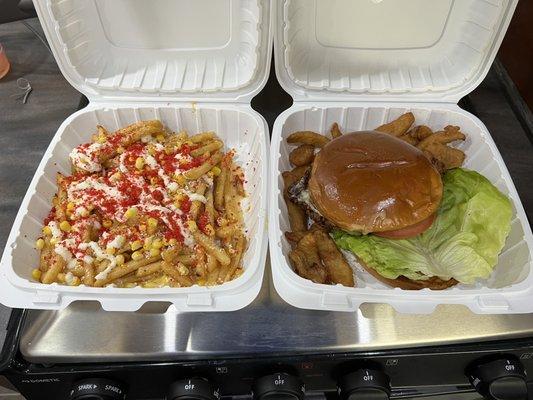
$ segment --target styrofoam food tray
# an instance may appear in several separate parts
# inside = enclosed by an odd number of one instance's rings
[[[470,114],[457,108],[440,105],[379,105],[371,104],[350,106],[331,104],[324,104],[319,107],[300,106],[286,111],[277,119],[273,132],[271,150],[271,180],[273,188],[270,194],[270,217],[269,221],[271,262],[275,287],[280,295],[289,303],[298,307],[325,310],[350,311],[357,310],[360,305],[367,302],[388,303],[400,312],[429,313],[439,304],[464,304],[476,313],[527,312],[533,309],[532,303],[524,300],[533,294],[533,279],[531,257],[533,246],[533,236],[518,195],[508,171],[490,135],[482,122]],[[333,122],[338,122],[343,132],[372,129],[408,111],[413,111],[417,124],[425,124],[434,129],[442,129],[446,124],[458,125],[467,136],[466,141],[456,146],[466,152],[465,167],[480,172],[512,200],[514,208],[510,234],[492,275],[489,280],[472,286],[460,285],[444,291],[434,291],[427,289],[416,291],[408,291],[386,286],[361,269],[356,269],[357,288],[351,288],[314,283],[297,275],[289,265],[287,256],[291,246],[282,233],[290,229],[283,194],[283,182],[280,172],[292,169],[287,156],[294,147],[287,144],[285,139],[290,133],[300,130],[312,130],[326,134]]]
[[[189,311],[232,310],[240,308],[251,302],[259,292],[263,276],[267,247],[266,220],[267,200],[267,146],[266,123],[259,115],[230,106],[220,107],[197,106],[187,108],[147,106],[92,108],[82,110],[71,116],[63,123],[54,137],[39,166],[22,203],[14,224],[2,262],[0,279],[6,279],[18,289],[15,296],[0,294],[3,304],[14,307],[26,306],[33,308],[64,308],[73,300],[99,300],[105,310],[136,310],[148,301],[171,302],[176,310]],[[98,123],[111,131],[135,122],[147,119],[160,119],[166,127],[175,131],[186,130],[191,133],[212,130],[222,138],[227,148],[236,148],[236,162],[243,167],[246,178],[245,189],[248,195],[243,204],[245,226],[249,244],[243,260],[244,272],[239,278],[221,285],[210,287],[195,286],[188,288],[116,288],[112,287],[96,288],[81,286],[74,287],[56,284],[46,285],[31,281],[31,272],[38,264],[39,251],[35,249],[35,239],[41,235],[42,222],[50,210],[50,201],[56,190],[55,176],[58,171],[65,174],[70,174],[69,152],[77,145],[89,141]]]
[[[267,248],[266,220],[267,208],[267,169],[268,127],[264,119],[250,107],[250,100],[264,85],[268,77],[272,45],[271,15],[270,3],[259,0],[159,0],[153,3],[142,0],[85,1],[71,0],[34,0],[35,7],[54,56],[65,78],[91,101],[89,106],[69,117],[57,131],[36,172],[13,225],[0,265],[0,302],[10,307],[50,309],[62,309],[74,300],[98,300],[105,310],[126,311],[136,310],[149,301],[168,302],[175,311],[228,311],[244,307],[257,296],[262,282]],[[99,288],[41,284],[31,281],[31,270],[38,265],[38,253],[34,248],[35,239],[39,236],[42,220],[51,207],[51,199],[56,190],[55,175],[57,171],[70,172],[68,154],[75,146],[88,141],[99,123],[112,130],[143,119],[161,119],[165,126],[174,130],[186,129],[191,133],[212,129],[223,139],[227,148],[236,148],[236,160],[245,170],[247,196],[244,206],[245,221],[249,243],[243,261],[245,273],[237,279],[215,287],[165,288]]]
[[[517,0],[461,0],[340,0],[332,1],[312,0],[277,0],[274,28],[276,73],[281,85],[295,100],[294,105],[279,116],[274,125],[271,145],[270,176],[273,188],[270,194],[269,234],[273,282],[280,296],[295,307],[321,310],[356,311],[362,303],[386,303],[404,313],[431,313],[438,304],[458,304],[467,306],[476,313],[510,313],[533,312],[533,280],[531,256],[533,248],[533,236],[521,203],[505,165],[486,127],[475,117],[457,107],[458,100],[477,86],[487,74],[516,6]],[[289,229],[286,206],[282,194],[283,185],[281,172],[291,169],[287,156],[293,147],[287,145],[285,138],[294,131],[309,130],[327,134],[333,122],[338,122],[343,132],[372,129],[411,110],[416,116],[415,124],[426,124],[435,130],[451,124],[460,126],[467,136],[467,140],[457,145],[466,152],[465,167],[480,172],[512,199],[514,210],[511,231],[491,278],[472,286],[459,285],[443,291],[422,290],[411,291],[387,287],[362,270],[355,271],[358,287],[352,288],[314,283],[297,275],[290,266],[287,258],[290,247],[283,233]]]

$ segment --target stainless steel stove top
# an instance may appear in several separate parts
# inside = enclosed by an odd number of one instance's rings
[[[251,305],[239,311],[223,313],[161,313],[162,305],[151,305],[136,313],[104,312],[97,303],[74,303],[64,311],[29,311],[19,347],[26,360],[39,363],[58,363],[174,360],[183,359],[199,359],[248,355],[268,355],[362,351],[441,345],[533,336],[533,315],[509,315],[489,316],[475,315],[465,308],[456,306],[441,306],[431,315],[413,315],[399,314],[387,305],[367,305],[357,313],[322,312],[297,309],[286,304],[277,295],[267,274],[261,293]]]

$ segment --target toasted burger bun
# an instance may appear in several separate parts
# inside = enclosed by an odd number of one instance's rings
[[[403,276],[393,279],[386,278],[382,276],[375,270],[358,259],[359,264],[363,266],[365,270],[378,280],[390,286],[400,288],[406,290],[418,290],[426,288],[434,290],[443,290],[453,286],[459,282],[454,279],[444,280],[437,277],[432,277],[426,280],[413,280]]]
[[[340,228],[350,232],[356,231],[366,233],[398,230],[421,222],[436,212],[442,198],[443,187],[440,175],[422,151],[400,139],[387,134],[374,131],[364,131],[346,134],[327,143],[316,156],[309,181],[309,186],[311,201],[321,215]]]

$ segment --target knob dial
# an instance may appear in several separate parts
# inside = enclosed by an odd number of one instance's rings
[[[494,400],[524,400],[528,398],[527,393],[526,374],[521,364],[518,360],[508,359],[498,359],[492,361],[474,365],[467,369],[467,374],[471,383],[478,392],[486,398]]]
[[[342,400],[388,400],[390,396],[390,381],[387,375],[380,371],[373,369],[363,368],[348,374],[341,377],[338,383],[338,392]]]
[[[168,391],[167,400],[217,400],[220,398],[218,389],[214,388],[208,380],[201,378],[191,378],[189,379],[183,379],[172,383]]]
[[[125,391],[122,385],[112,380],[103,378],[88,378],[76,382],[73,387],[70,393],[70,400],[121,400],[125,399]]]
[[[269,400],[303,400],[304,398],[305,388],[301,380],[294,376],[284,373],[274,373],[276,374],[267,375],[260,378],[255,381],[253,387],[253,391],[254,399]]]

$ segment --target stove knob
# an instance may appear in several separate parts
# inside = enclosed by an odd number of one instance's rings
[[[220,396],[218,390],[214,388],[208,380],[201,378],[192,378],[190,379],[184,379],[172,383],[168,391],[167,400],[218,400]]]
[[[338,383],[338,391],[342,400],[388,400],[390,395],[390,381],[387,375],[378,370],[364,368],[348,374],[341,377]]]
[[[518,360],[506,359],[498,359],[491,361],[473,365],[468,368],[466,372],[471,383],[477,391],[487,399],[498,400],[524,400],[528,397],[527,393],[526,374],[521,364]]]
[[[253,396],[255,400],[303,400],[304,396],[305,388],[301,380],[295,376],[284,373],[275,373],[275,374],[264,376],[256,380],[253,386]]]
[[[122,385],[112,380],[101,378],[88,378],[76,382],[73,387],[70,393],[70,400],[121,400],[125,399],[125,391]]]

